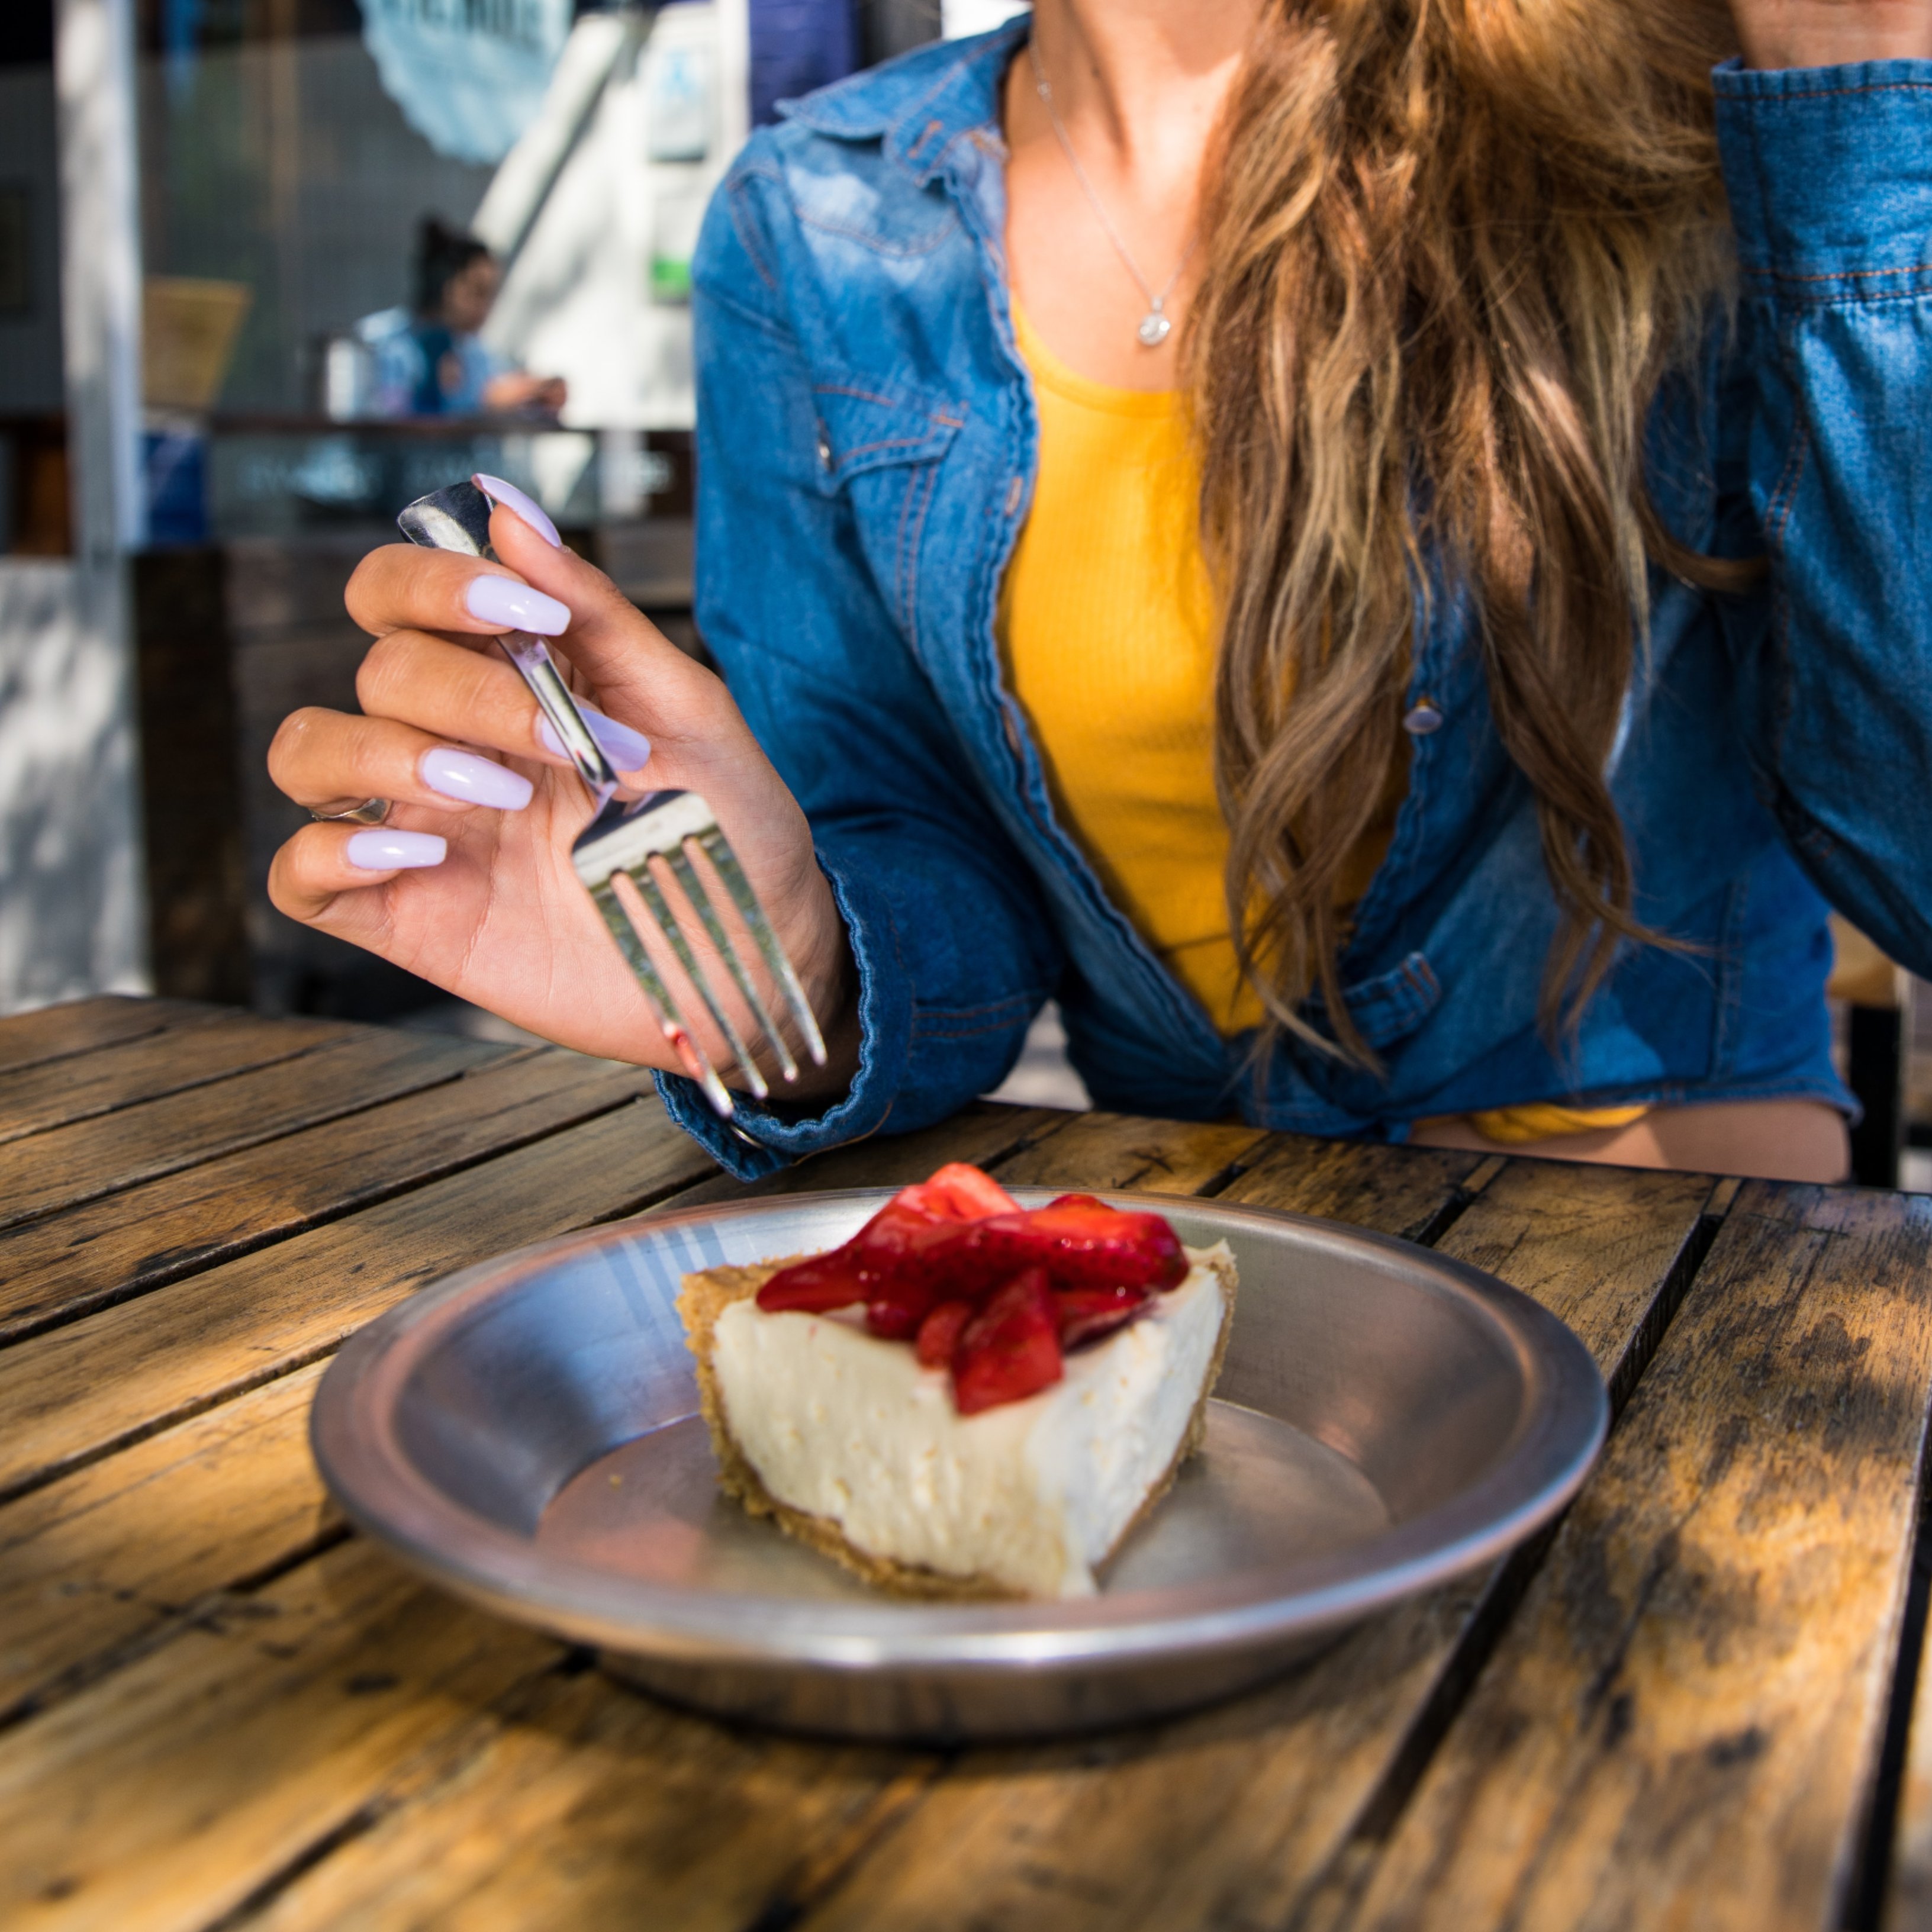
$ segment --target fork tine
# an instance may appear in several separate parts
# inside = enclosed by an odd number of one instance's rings
[[[676,1006],[646,951],[629,916],[608,882],[589,888],[590,894],[644,994],[654,1019],[717,1113],[728,1120],[736,1111],[731,1097],[700,1044],[680,1016],[674,1019]]]
[[[682,968],[699,994],[709,1014],[725,1038],[754,1094],[761,1100],[767,1096],[770,1089],[734,1024],[716,995],[712,986],[697,960],[662,889],[644,861],[622,870],[635,886],[645,909],[670,946]]]
[[[728,932],[714,903],[708,886],[702,880],[686,850],[681,848],[664,854],[668,866],[689,899],[726,970],[750,1008],[760,1029],[777,1054],[782,1076],[788,1082],[797,1079],[797,1063],[755,983],[734,938]]]
[[[828,1054],[820,1030],[790,960],[770,924],[732,849],[721,830],[714,826],[698,836],[695,842],[706,854],[743,919],[773,979],[785,994],[787,1003],[814,1064],[824,1066]]]

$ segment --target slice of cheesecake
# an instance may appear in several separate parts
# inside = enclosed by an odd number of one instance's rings
[[[1064,1598],[1091,1594],[1095,1574],[1171,1486],[1180,1463],[1201,1444],[1210,1394],[1229,1334],[1236,1284],[1234,1262],[1225,1244],[1202,1251],[1173,1250],[1178,1277],[1158,1292],[1099,1283],[1080,1256],[1013,1271],[1000,1258],[963,1313],[922,1321],[916,1335],[903,1320],[903,1283],[870,1276],[844,1306],[760,1306],[786,1280],[817,1280],[834,1258],[717,1268],[686,1276],[680,1306],[724,1488],[748,1509],[848,1566],[874,1585],[903,1595]],[[959,1309],[965,1270],[940,1271],[932,1308]],[[1096,1303],[1108,1296],[1136,1298],[1130,1314],[1094,1314]],[[1016,1211],[987,1220],[994,1241],[1027,1220]]]

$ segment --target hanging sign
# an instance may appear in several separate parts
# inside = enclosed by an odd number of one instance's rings
[[[365,40],[384,87],[412,128],[440,154],[474,164],[499,162],[536,115],[570,28],[574,0],[361,0]]]

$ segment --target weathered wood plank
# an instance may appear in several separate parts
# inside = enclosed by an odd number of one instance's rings
[[[80,1000],[0,1018],[0,1076],[212,1018],[222,1010],[198,1003],[110,994]]]
[[[288,1563],[340,1523],[306,1448],[308,1406],[326,1364],[319,1363],[278,1379],[0,1508],[0,1723],[99,1669],[101,1660],[173,1628],[214,1594]]]
[[[1352,1837],[1395,1769],[1457,1657],[1491,1582],[1484,1575],[1434,1592],[1366,1625],[1303,1672],[1239,1702],[1154,1730],[1055,1748],[966,1754],[892,1838],[806,1920],[813,1928],[1048,1928],[1071,1932],[1283,1925]],[[1492,1269],[1571,1321],[1609,1374],[1642,1339],[1651,1301],[1697,1230],[1711,1184],[1694,1177],[1522,1162],[1502,1168],[1448,1229],[1440,1249]],[[1301,1209],[1373,1200],[1385,1228],[1414,1225],[1432,1211],[1412,1153],[1292,1148],[1229,1191],[1274,1187],[1273,1204]],[[1438,1173],[1438,1192],[1455,1184],[1454,1166]]]
[[[1192,1196],[1235,1172],[1270,1139],[1263,1130],[1240,1125],[1163,1122],[1135,1117],[1094,1112],[1075,1115],[1048,1137],[997,1163],[999,1178],[1007,1186],[1061,1186],[1069,1174],[1077,1175],[1082,1191],[1130,1190]]]
[[[197,1024],[147,1035],[79,1057],[25,1068],[0,1078],[0,1142],[6,1142],[224,1080],[239,1072],[291,1060],[328,1042],[344,1040],[354,1030],[340,1022],[271,1020],[247,1014],[221,1013]]]
[[[1388,1148],[1283,1135],[1272,1137],[1264,1156],[1235,1180],[1218,1198],[1334,1220],[1412,1240],[1430,1239],[1442,1216],[1483,1190],[1504,1167],[1500,1158],[1468,1153]]]
[[[423,1073],[440,1084],[0,1233],[0,1345],[238,1255],[615,1107],[650,1091],[650,1076],[640,1070],[624,1072],[558,1051],[518,1054],[465,1071],[432,1058]]]
[[[627,1694],[593,1675],[543,1677],[520,1688],[444,1753],[382,1792],[375,1828],[303,1872],[261,1912],[238,1922],[257,1932],[355,1927],[363,1932],[461,1924],[536,1928],[568,1924],[573,1932],[634,1932],[640,1926],[686,1932],[740,1932],[756,1924],[767,1898],[818,1886],[891,1828],[937,1769],[937,1760],[878,1750],[824,1748],[724,1729]],[[485,1792],[488,1811],[479,1814],[472,1796]]]
[[[0,1228],[16,1226],[33,1219],[368,1106],[508,1057],[520,1049],[431,1034],[358,1028],[292,1058],[237,1074],[212,1086],[194,1088],[0,1145]]]
[[[628,1694],[589,1682],[569,1692],[572,1738],[638,1738],[634,1760],[573,1756],[532,1715],[506,1729],[482,1755],[386,1812],[376,1831],[322,1859],[263,1916],[274,1932],[349,1922],[379,1927],[465,1923],[479,1912],[495,1923],[623,1928],[635,1923],[639,1900],[667,1900],[663,1923],[732,1932],[752,1924],[789,1925],[878,1845],[889,1858],[899,1831],[920,1828],[922,1793],[934,1768],[926,1759],[880,1756],[848,1773],[844,1756],[734,1737],[721,1729],[638,1704],[627,1714]],[[1435,1216],[1482,1163],[1478,1157],[1358,1148],[1332,1156],[1297,1147],[1271,1165],[1252,1198],[1298,1208],[1375,1202],[1401,1226]],[[1130,1148],[1139,1172],[1205,1166],[1199,1128],[1137,1122],[1130,1134],[1076,1135],[1064,1124],[1022,1153],[1030,1184],[1055,1186],[1120,1184],[1094,1166]],[[946,1849],[951,1909],[962,1916],[979,1900],[982,1927],[1004,1923],[971,1868],[970,1854]],[[752,1747],[760,1754],[736,1782],[715,1782],[716,1754]],[[889,1903],[884,1917],[896,1927],[920,1924],[923,1894]],[[928,1146],[892,1178],[922,1174],[958,1149]],[[812,1812],[825,1778],[840,1802],[836,1819],[818,1820]],[[703,1827],[686,1810],[686,1792],[707,1793],[712,1818]],[[756,1830],[740,1837],[733,1814],[748,1796]],[[1136,1849],[1132,1868],[1142,1884],[1153,1860]],[[1011,1846],[986,1848],[995,1866],[1010,1861]],[[1068,1754],[1115,1748],[1107,1740]],[[568,1858],[556,1854],[567,1831]]]
[[[634,1210],[706,1170],[711,1163],[653,1101],[638,1102],[431,1185],[20,1343],[0,1357],[0,1496],[53,1478],[73,1465],[314,1359],[429,1279],[505,1250]]]
[[[1885,1932],[1928,1932],[1932,1927],[1932,1662],[1922,1650],[1908,1730],[1906,1756],[1898,1798],[1891,1868],[1886,1874],[1882,1922]]]
[[[1358,1900],[1334,1918],[1352,1927],[1733,1927],[1743,1932],[1837,1925],[1882,1735],[1907,1579],[1932,1366],[1932,1202],[1903,1196],[1749,1184],[1474,1694],[1436,1756]]]
[[[0,1738],[0,1920],[12,1928],[199,1927],[244,1901],[262,1878],[352,1818],[363,1793],[518,1683],[555,1664],[560,1646],[529,1631],[467,1610],[405,1574],[359,1538],[302,1566],[278,1583],[212,1612],[164,1647]]]
[[[686,1894],[722,1910],[711,1922],[735,1927],[734,1900],[752,1901],[794,1868],[800,1841],[862,1844],[929,1767],[881,1751],[835,1750],[730,1732],[620,1692],[598,1678],[556,1673],[556,1646],[459,1606],[357,1541],[320,1558],[259,1593],[214,1606],[166,1646],[0,1738],[0,1832],[20,1849],[0,1872],[0,1921],[26,1928],[200,1926],[223,1916],[341,1836],[322,1896],[302,1881],[274,1908],[272,1922],[366,1926],[423,1923],[434,1902],[484,1908],[492,1924],[691,1926]],[[482,1782],[503,1790],[502,1836],[535,1832],[567,1866],[648,1829],[660,1878],[650,1895],[585,1894],[563,1918],[549,1906],[547,1875],[492,1870],[495,1831],[412,1838],[397,1896],[384,1820],[406,1810],[412,1834],[436,1810],[410,1803]]]

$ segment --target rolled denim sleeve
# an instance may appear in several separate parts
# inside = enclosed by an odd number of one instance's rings
[[[1721,463],[1748,495],[1750,544],[1769,558],[1769,597],[1742,604],[1730,625],[1759,787],[1792,849],[1828,897],[1890,952],[1921,973],[1932,972],[1932,62],[1888,62],[1816,70],[1756,72],[1730,65],[1716,74],[1718,128],[1740,254],[1740,299],[1720,434]]]
[[[671,1115],[737,1176],[758,1178],[803,1155],[880,1132],[906,1132],[941,1119],[1004,1078],[1062,967],[1060,946],[1030,872],[988,810],[955,730],[861,551],[849,501],[825,482],[809,370],[785,320],[784,299],[758,226],[761,142],[758,136],[709,214],[694,274],[698,394],[696,617],[753,730],[805,811],[848,931],[856,968],[862,1042],[859,1071],[844,1096],[809,1118],[745,1100],[731,1125],[716,1120],[692,1082],[659,1076]]]

